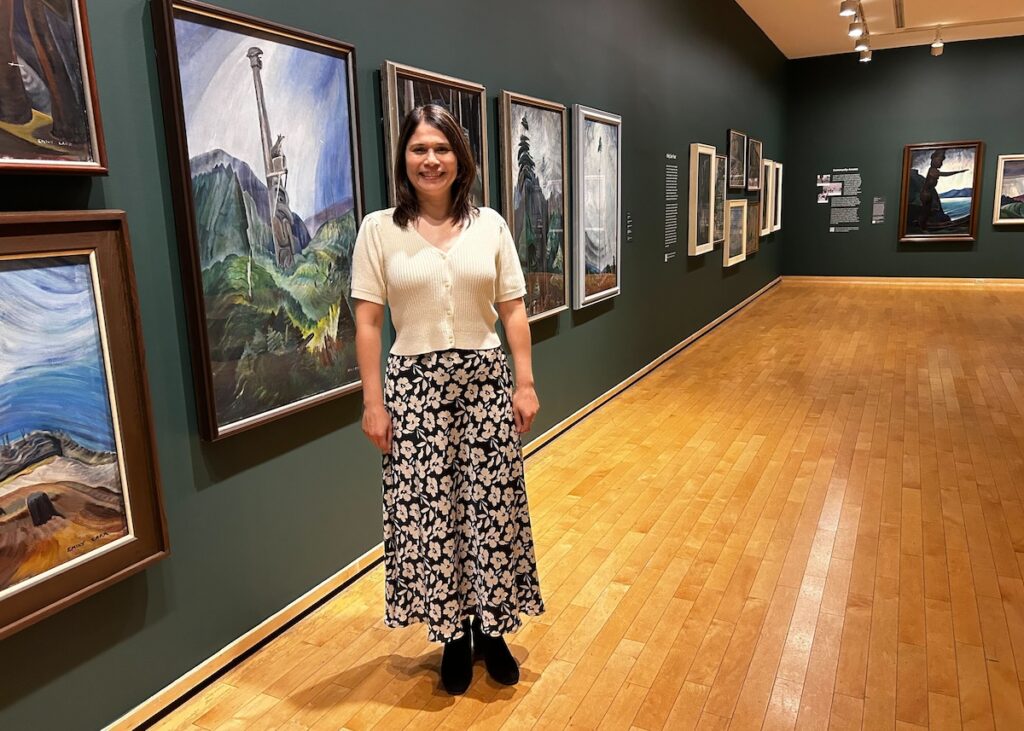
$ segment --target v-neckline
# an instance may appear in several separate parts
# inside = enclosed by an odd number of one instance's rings
[[[420,232],[414,223],[412,223],[412,230],[422,243],[443,256],[450,254],[463,238],[466,228],[465,224],[461,224],[458,233],[453,236],[449,239],[450,243],[445,250],[427,240],[425,236]]]

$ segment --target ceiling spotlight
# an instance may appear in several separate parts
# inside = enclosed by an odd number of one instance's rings
[[[859,62],[864,63],[870,62],[872,59],[872,53],[871,49],[865,49],[860,52]]]
[[[857,15],[858,0],[842,0],[840,6],[839,15],[843,17],[849,17]]]
[[[942,55],[944,48],[944,43],[941,37],[941,33],[938,27],[936,31],[935,39],[931,45],[931,54],[934,56],[938,56]]]
[[[864,33],[864,23],[860,20],[858,16],[855,16],[855,20],[850,25],[848,35],[852,38],[856,39],[861,37]]]
[[[865,51],[869,49],[869,39],[868,35],[863,35],[855,42],[854,49],[856,51],[861,52]]]

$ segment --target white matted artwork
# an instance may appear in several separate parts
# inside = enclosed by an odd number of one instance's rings
[[[746,253],[747,202],[744,198],[726,201],[726,240],[723,249],[723,263],[725,267],[732,266],[745,260]]]
[[[1024,154],[998,156],[993,225],[1024,225]]]
[[[621,290],[621,116],[580,105],[574,105],[574,288],[574,309],[579,309],[618,295]]]
[[[774,198],[774,162],[769,159],[762,159],[762,189],[760,195],[761,201],[759,235],[766,236],[770,234],[773,220]]]
[[[774,200],[771,231],[774,232],[781,230],[782,210],[783,172],[783,164],[779,162],[774,162]]]
[[[713,251],[715,226],[714,216],[715,200],[716,172],[715,167],[716,151],[715,147],[693,142],[690,146],[689,202],[688,237],[688,253],[691,257]]]

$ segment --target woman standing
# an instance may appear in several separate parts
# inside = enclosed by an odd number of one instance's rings
[[[352,295],[356,301],[357,351],[364,393],[363,431],[383,454],[383,480],[386,622],[391,628],[426,622],[430,641],[445,642],[441,666],[442,683],[450,694],[462,694],[471,682],[474,651],[483,656],[489,673],[497,682],[516,684],[519,669],[502,636],[519,628],[521,614],[536,615],[543,611],[527,504],[519,435],[529,430],[539,406],[533,382],[530,333],[523,299],[525,284],[514,241],[502,217],[492,209],[473,207],[469,197],[476,170],[467,139],[455,119],[441,106],[429,105],[413,109],[402,124],[394,166],[398,206],[366,216],[358,235],[353,256]],[[389,305],[397,337],[391,349],[382,386],[380,370],[381,340],[385,304]],[[515,385],[494,326],[500,316],[515,365]]]

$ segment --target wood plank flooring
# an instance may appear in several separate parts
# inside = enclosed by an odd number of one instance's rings
[[[439,647],[427,644],[423,627],[387,631],[382,624],[382,568],[375,570],[156,724],[157,729],[621,729],[983,729],[1024,729],[1024,288],[948,288],[784,283],[527,460],[529,492],[547,613],[529,621],[510,643],[522,666],[522,682],[512,689],[493,684],[480,663],[468,694],[451,699],[438,686]]]

